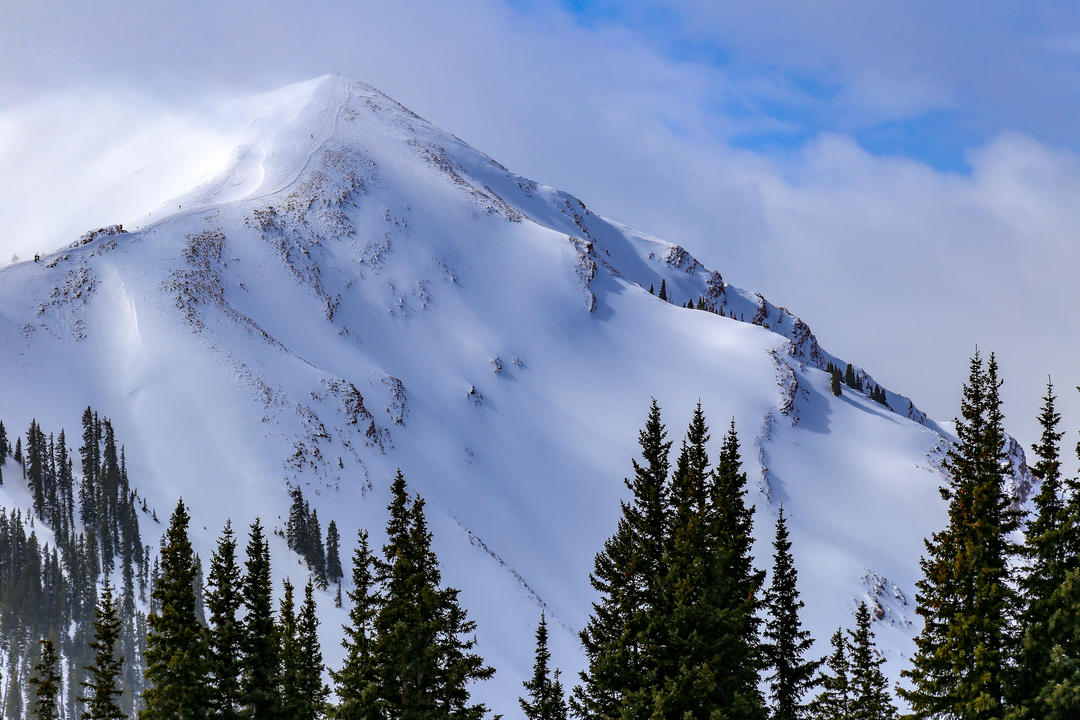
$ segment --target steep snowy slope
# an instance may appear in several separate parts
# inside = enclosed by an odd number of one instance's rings
[[[789,514],[810,624],[821,644],[861,598],[879,603],[878,632],[894,675],[917,627],[912,598],[923,537],[943,522],[937,462],[946,437],[905,397],[888,390],[889,409],[847,388],[840,398],[830,394],[826,363],[844,363],[823,350],[802,320],[704,269],[687,251],[595,215],[574,197],[520,177],[367,86],[325,76],[263,97],[247,137],[219,177],[152,212],[153,222],[130,234],[114,228],[93,232],[53,255],[0,270],[0,416],[10,428],[25,428],[34,415],[46,428],[73,427],[88,403],[110,416],[127,444],[131,480],[164,518],[181,494],[191,506],[197,545],[205,559],[226,516],[243,525],[256,515],[280,529],[288,506],[287,482],[300,483],[323,519],[338,521],[348,555],[358,526],[381,536],[389,481],[397,466],[428,500],[439,557],[479,625],[480,650],[500,672],[476,692],[509,717],[531,660],[532,631],[543,603],[562,630],[554,639],[554,659],[569,672],[582,664],[574,631],[583,626],[592,596],[587,580],[593,556],[612,530],[650,395],[662,403],[671,436],[679,438],[699,398],[718,437],[734,416],[757,502],[758,558],[767,565],[773,520],[781,502]],[[320,598],[327,661],[337,663],[341,613],[326,593]],[[305,574],[297,559],[274,537],[277,576]],[[703,297],[717,312],[683,309],[680,303]],[[148,521],[142,531],[150,545],[163,528]],[[663,281],[674,305],[648,294]],[[1018,479],[1026,483],[1021,451],[1015,449]]]

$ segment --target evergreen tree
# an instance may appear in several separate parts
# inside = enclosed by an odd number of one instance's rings
[[[550,655],[548,648],[548,634],[545,616],[543,612],[536,633],[536,646],[533,677],[523,683],[528,696],[518,699],[523,712],[528,720],[567,720],[567,706],[559,677],[560,673],[557,668],[552,672],[549,667]]]
[[[659,299],[666,301],[668,300],[666,285],[666,278],[662,278],[658,295]]]
[[[874,644],[874,637],[870,625],[870,614],[864,601],[857,609],[855,617],[856,621],[855,630],[849,631],[851,650],[851,719],[856,720],[891,720],[896,717],[896,710],[888,691],[888,682],[880,668],[886,660],[877,654]]]
[[[281,682],[280,717],[292,720],[299,717],[302,704],[299,686],[299,679],[302,661],[299,650],[296,625],[296,618],[294,594],[294,587],[289,580],[284,579],[284,594],[279,606],[277,626],[277,635],[279,642],[279,652],[280,664],[279,675]]]
[[[375,620],[381,603],[374,575],[375,559],[370,550],[366,531],[361,530],[358,535],[358,543],[352,559],[352,589],[347,594],[350,601],[349,624],[344,627],[342,645],[346,652],[342,668],[331,673],[339,703],[330,713],[335,720],[381,720],[385,717],[381,695],[380,668],[375,652],[376,633]]]
[[[375,655],[381,660],[381,693],[388,715],[405,719],[450,718],[454,720],[478,720],[487,712],[483,704],[469,704],[468,682],[489,678],[494,672],[473,651],[475,640],[464,638],[474,632],[475,626],[458,603],[456,589],[440,587],[440,573],[424,515],[422,498],[416,497],[410,505],[404,478],[399,471],[393,483],[384,562],[378,565],[378,578],[384,589],[383,601],[375,619],[376,639]]]
[[[304,599],[296,619],[296,650],[300,661],[295,681],[295,685],[299,701],[296,714],[289,720],[316,720],[323,717],[327,707],[328,690],[322,680],[324,665],[318,635],[318,620],[313,585],[310,580],[305,587]]]
[[[94,629],[94,641],[88,645],[94,652],[93,663],[85,668],[89,674],[89,679],[81,683],[87,694],[79,700],[87,705],[81,720],[127,720],[117,702],[122,692],[119,682],[123,669],[123,662],[117,648],[121,627],[118,611],[109,583],[106,579],[95,614]]]
[[[343,571],[340,556],[340,540],[338,528],[334,520],[331,520],[327,528],[326,551],[326,573],[327,577],[330,582],[339,583],[343,576]]]
[[[833,395],[839,397],[842,393],[842,389],[840,380],[837,374],[831,375],[830,389]]]
[[[244,577],[241,594],[245,611],[244,624],[242,687],[246,717],[252,720],[272,720],[280,717],[279,671],[280,661],[274,621],[269,547],[260,522],[257,518],[250,528]]]
[[[202,720],[208,716],[208,670],[204,628],[197,620],[195,610],[195,558],[188,536],[189,516],[182,499],[172,515],[165,537],[161,556],[160,573],[152,592],[155,607],[148,619],[145,679],[147,686],[143,693],[144,707],[140,714],[140,720]]]
[[[824,665],[826,669],[821,670],[816,681],[822,689],[810,706],[810,716],[816,720],[853,720],[852,709],[849,648],[843,629],[837,629],[830,641],[832,652],[826,659]]]
[[[33,703],[31,720],[60,720],[60,709],[59,704],[61,684],[63,679],[60,670],[59,658],[53,640],[42,638],[40,642],[40,660],[34,667],[34,672],[29,681],[29,695]]]
[[[1054,639],[1044,676],[1045,680],[1032,706],[1043,713],[1038,720],[1073,720],[1080,716],[1080,621],[1080,570],[1071,570],[1066,576],[1064,581],[1054,592],[1052,599],[1053,610],[1048,623],[1048,629]]]
[[[860,383],[852,365],[848,362],[844,374],[844,382],[853,389],[860,391],[862,390],[861,383]]]
[[[992,353],[985,369],[977,350],[971,360],[961,408],[962,419],[956,421],[957,444],[949,451],[945,464],[950,483],[940,491],[948,502],[949,524],[926,542],[927,553],[921,561],[924,578],[917,584],[918,611],[924,618],[924,626],[917,640],[913,664],[902,673],[911,680],[911,687],[899,692],[910,704],[914,718],[957,717],[967,720],[1001,719],[1005,710],[1004,698],[1011,651],[1010,618],[1017,608],[1009,562],[1018,550],[1009,538],[1019,524],[1003,484],[1010,470],[1007,460],[996,358]]]
[[[321,590],[326,590],[328,586],[326,567],[326,559],[320,524],[316,510],[312,509],[309,521],[309,534],[310,532],[308,563],[315,582]]]
[[[580,636],[588,661],[588,668],[581,673],[581,685],[575,688],[571,702],[575,714],[584,718],[610,718],[620,716],[628,705],[651,706],[656,674],[655,659],[647,654],[660,646],[662,627],[656,619],[667,603],[661,597],[660,579],[665,572],[665,554],[667,541],[669,453],[671,448],[658,404],[653,399],[645,426],[639,433],[638,441],[644,463],[633,460],[634,477],[625,481],[631,494],[630,500],[621,502],[622,514],[615,531],[596,556],[590,581],[600,598]]]
[[[766,600],[770,615],[765,625],[766,652],[768,658],[773,720],[798,720],[808,715],[808,706],[802,700],[803,695],[814,686],[814,677],[821,662],[804,659],[813,643],[809,632],[802,628],[798,612],[806,605],[799,597],[797,585],[797,572],[791,552],[791,544],[782,506],[777,517],[773,573]]]
[[[243,629],[238,614],[241,604],[241,572],[236,559],[236,543],[231,523],[227,521],[212,558],[208,577],[206,602],[209,613],[210,629],[207,634],[209,694],[209,713],[211,720],[240,720],[242,701],[240,678],[242,667],[242,655]]]
[[[726,717],[750,720],[765,717],[765,706],[758,688],[758,677],[765,661],[759,637],[760,625],[761,594],[766,574],[756,569],[753,556],[753,506],[746,503],[748,478],[742,467],[734,418],[724,440],[711,487],[711,507],[708,564],[712,571],[705,585],[711,594],[717,631],[713,636],[710,650],[716,687],[713,701],[726,712]]]

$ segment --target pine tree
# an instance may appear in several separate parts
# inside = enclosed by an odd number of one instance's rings
[[[118,652],[117,644],[120,636],[121,624],[111,586],[106,578],[95,614],[94,629],[94,641],[88,645],[94,652],[93,662],[85,668],[89,674],[89,679],[81,683],[87,694],[79,700],[87,705],[81,720],[127,720],[117,702],[123,692],[118,683],[123,670],[123,662]]]
[[[350,601],[349,624],[344,627],[342,645],[346,652],[342,668],[331,673],[339,703],[330,714],[337,720],[380,720],[384,718],[379,661],[375,654],[375,619],[381,604],[374,574],[375,560],[370,550],[366,531],[361,530],[358,535],[358,543],[352,559],[352,589],[347,594]]]
[[[476,629],[457,601],[457,589],[440,587],[440,574],[423,511],[424,501],[418,496],[409,504],[404,477],[399,471],[393,483],[384,562],[378,565],[378,578],[384,589],[383,601],[375,620],[376,638],[375,654],[381,661],[381,693],[389,716],[408,718],[451,718],[455,720],[478,720],[487,712],[484,704],[469,704],[468,682],[489,678],[494,672],[474,653],[475,639],[465,639]]]
[[[321,590],[326,590],[328,586],[326,567],[326,559],[320,524],[316,510],[313,509],[309,519],[309,548],[308,563],[315,582]]]
[[[1050,711],[1037,700],[1048,679],[1048,670],[1056,638],[1049,630],[1051,617],[1056,609],[1053,604],[1056,590],[1065,582],[1069,565],[1067,536],[1071,525],[1064,500],[1060,453],[1060,441],[1064,433],[1057,429],[1062,418],[1056,409],[1052,381],[1048,381],[1039,420],[1042,431],[1040,441],[1033,448],[1038,461],[1031,467],[1031,474],[1040,481],[1040,490],[1034,499],[1035,515],[1027,525],[1023,553],[1029,563],[1022,571],[1020,583],[1023,599],[1020,615],[1020,625],[1024,630],[1018,653],[1014,684],[1010,694],[1015,707],[1014,718],[1044,718]]]
[[[833,395],[838,397],[842,395],[842,389],[840,379],[837,374],[831,375],[830,389]]]
[[[205,633],[195,615],[195,558],[188,536],[189,516],[182,499],[171,517],[161,554],[160,575],[154,585],[152,596],[156,608],[148,618],[149,630],[147,640],[145,678],[147,686],[143,693],[144,707],[140,714],[140,720],[203,720],[208,715],[208,671]]]
[[[668,300],[666,285],[666,278],[662,278],[658,295],[659,299],[666,301]]]
[[[42,638],[40,642],[40,660],[34,667],[34,672],[29,681],[29,696],[33,703],[31,720],[59,720],[60,716],[59,702],[61,685],[63,680],[60,670],[59,658],[53,640]]]
[[[664,630],[656,618],[666,604],[661,597],[661,578],[665,571],[665,555],[667,542],[669,453],[671,448],[658,404],[653,399],[645,426],[639,433],[638,441],[644,463],[633,460],[634,477],[625,481],[631,493],[631,499],[621,503],[622,514],[615,531],[596,556],[590,582],[600,598],[580,636],[588,661],[588,668],[580,674],[581,684],[575,688],[571,702],[575,715],[585,718],[609,718],[619,716],[628,705],[651,706],[655,680],[655,659],[647,653],[658,647]]]
[[[209,614],[210,628],[207,639],[210,717],[214,720],[240,720],[242,700],[240,681],[242,666],[242,654],[243,630],[238,614],[241,604],[240,588],[242,581],[241,572],[236,559],[236,543],[231,523],[227,521],[212,558],[208,577],[206,601]]]
[[[870,614],[865,602],[858,606],[855,616],[855,630],[849,631],[851,652],[851,717],[855,720],[891,720],[896,717],[896,710],[888,691],[888,682],[880,668],[886,660],[878,654],[874,645],[874,636],[870,626]]]
[[[1045,680],[1032,706],[1044,713],[1038,720],[1073,720],[1080,716],[1080,621],[1080,570],[1071,570],[1066,576],[1064,582],[1053,592],[1052,603],[1055,609],[1048,622],[1048,628],[1054,640],[1045,672]]]
[[[820,671],[816,681],[822,689],[810,706],[810,716],[816,720],[853,720],[852,709],[849,648],[843,629],[837,629],[830,641],[832,652],[826,659],[824,665],[826,669]]]
[[[278,672],[281,682],[280,709],[280,717],[292,720],[300,716],[302,701],[298,684],[302,661],[298,645],[294,592],[294,587],[289,580],[285,578],[283,597],[279,604],[277,627],[277,636],[279,643],[280,668]]]
[[[245,613],[243,625],[243,652],[242,689],[244,700],[245,716],[251,720],[271,720],[280,716],[280,686],[278,642],[274,623],[269,547],[260,522],[257,518],[250,527],[244,578],[241,591]]]
[[[326,574],[329,581],[338,584],[343,577],[343,571],[340,556],[340,540],[338,528],[334,520],[331,520],[327,528],[326,551]]]
[[[766,711],[758,686],[758,676],[764,665],[763,649],[759,640],[761,595],[766,573],[755,569],[753,554],[753,506],[746,503],[748,478],[742,468],[738,436],[733,418],[724,440],[711,487],[707,565],[712,570],[705,585],[711,596],[717,631],[713,636],[709,652],[717,690],[711,700],[724,709],[726,717],[752,720],[766,717]]]
[[[768,658],[773,720],[798,720],[808,715],[808,705],[802,701],[803,695],[814,686],[814,677],[821,662],[804,659],[813,643],[809,632],[802,628],[798,612],[806,605],[799,597],[797,585],[797,572],[791,552],[791,544],[782,506],[778,515],[774,545],[774,563],[771,584],[767,594],[769,617],[765,625],[766,652]]]
[[[568,710],[559,676],[559,669],[549,670],[550,654],[548,647],[548,633],[545,615],[542,613],[536,632],[536,646],[533,676],[523,684],[529,698],[518,698],[523,712],[528,720],[566,720]]]
[[[327,707],[328,690],[322,680],[324,665],[318,635],[318,620],[313,585],[310,580],[305,587],[304,598],[296,619],[296,648],[300,662],[295,684],[300,701],[296,713],[290,720],[316,720],[323,717]]]
[[[851,363],[847,363],[844,375],[844,382],[853,389],[861,391],[861,384],[858,380],[857,376]]]
[[[969,381],[964,386],[961,416],[955,423],[958,442],[948,453],[945,464],[950,483],[940,491],[948,503],[949,525],[926,541],[927,554],[921,560],[924,578],[917,584],[918,611],[925,619],[911,667],[902,673],[911,680],[911,687],[899,691],[910,704],[914,718],[953,716],[971,720],[989,720],[1003,717],[1010,645],[1010,615],[1015,612],[1016,601],[1009,564],[1017,549],[1009,538],[1019,523],[1003,486],[1010,469],[1007,461],[996,359],[992,353],[985,369],[977,350],[970,363]]]

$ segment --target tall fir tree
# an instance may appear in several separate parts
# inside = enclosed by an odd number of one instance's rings
[[[528,697],[519,697],[519,704],[527,720],[567,720],[568,710],[557,668],[553,670],[549,667],[551,658],[548,646],[548,634],[546,616],[542,613],[536,632],[536,644],[533,676],[522,683]]]
[[[832,651],[825,660],[823,669],[818,672],[817,683],[822,689],[810,706],[810,716],[815,720],[853,720],[852,707],[851,669],[849,656],[850,648],[843,629],[838,628],[830,640]]]
[[[1013,650],[1011,622],[1017,603],[1010,564],[1018,551],[1010,536],[1018,527],[1018,517],[1004,488],[1010,469],[1007,461],[997,362],[992,353],[984,369],[978,350],[972,357],[961,406],[961,418],[954,423],[958,442],[949,451],[944,465],[950,480],[940,493],[948,503],[948,526],[926,541],[927,554],[921,559],[923,577],[917,585],[918,612],[925,618],[911,666],[902,673],[911,680],[910,687],[900,689],[901,696],[908,701],[914,718],[958,717],[967,720],[996,720],[1006,714],[1005,695]]]
[[[236,541],[231,521],[227,521],[211,561],[207,585],[206,603],[209,614],[209,624],[207,648],[208,656],[209,715],[212,720],[241,720],[242,700],[241,685],[243,628],[238,614],[242,603],[240,592],[242,576],[236,557]]]
[[[1049,678],[1048,673],[1056,638],[1050,631],[1050,621],[1054,611],[1055,592],[1065,581],[1069,569],[1068,536],[1072,526],[1065,503],[1060,454],[1060,441],[1064,434],[1059,428],[1061,417],[1057,410],[1052,381],[1048,379],[1046,392],[1038,419],[1041,429],[1040,441],[1032,448],[1038,460],[1031,467],[1031,474],[1040,481],[1040,489],[1034,500],[1035,516],[1027,523],[1023,553],[1028,562],[1021,568],[1020,587],[1022,594],[1020,625],[1023,629],[1010,698],[1014,706],[1011,716],[1015,718],[1044,718],[1050,711],[1038,699]]]
[[[280,667],[278,673],[280,680],[280,717],[292,720],[299,717],[302,700],[299,687],[299,681],[302,659],[300,655],[297,633],[294,587],[286,577],[283,587],[283,597],[279,604],[277,623],[277,632]]]
[[[1048,628],[1054,639],[1045,673],[1045,679],[1032,706],[1044,713],[1039,720],[1073,720],[1080,716],[1080,619],[1080,570],[1069,570],[1063,583],[1052,594],[1053,611],[1048,622]]]
[[[170,519],[161,554],[160,574],[151,593],[156,608],[148,618],[148,632],[144,675],[146,684],[143,694],[144,708],[139,714],[140,720],[204,720],[208,714],[208,673],[205,631],[195,614],[195,557],[188,535],[190,516],[181,499]]]
[[[791,550],[791,543],[782,506],[778,514],[775,538],[773,572],[766,598],[769,613],[764,632],[768,662],[773,720],[798,720],[808,716],[809,704],[803,701],[803,696],[814,687],[815,677],[821,662],[805,659],[813,643],[810,633],[802,627],[799,612],[805,605],[800,596],[797,585],[797,572]]]
[[[722,633],[716,584],[720,568],[712,555],[714,530],[711,514],[712,489],[707,446],[710,436],[704,413],[699,402],[693,413],[670,484],[668,534],[660,605],[649,622],[664,629],[655,658],[651,692],[642,693],[640,706],[631,708],[635,716],[654,712],[665,718],[705,718],[723,702],[717,680],[723,670],[715,665],[719,658],[713,641]]]
[[[304,598],[296,617],[296,650],[300,661],[295,683],[299,700],[297,711],[291,720],[317,720],[323,717],[326,711],[329,691],[323,682],[324,664],[318,634],[319,623],[313,583],[309,580],[304,589]]]
[[[855,629],[849,632],[851,652],[851,720],[893,720],[896,716],[896,710],[888,690],[888,682],[881,668],[886,660],[877,653],[871,628],[870,614],[865,601],[858,606],[855,616]]]
[[[589,664],[580,674],[581,684],[574,689],[571,704],[576,715],[583,718],[638,717],[627,710],[628,706],[650,707],[656,679],[656,659],[649,654],[655,653],[661,640],[662,626],[657,618],[666,605],[661,596],[661,578],[665,571],[665,555],[667,543],[669,454],[671,447],[658,404],[653,399],[645,425],[638,437],[643,463],[633,460],[634,477],[625,481],[632,497],[621,503],[622,515],[614,532],[595,559],[589,582],[601,598],[594,604],[587,626],[579,633]]]
[[[63,680],[60,667],[60,660],[55,645],[51,639],[42,638],[40,642],[40,659],[33,669],[33,673],[29,680],[29,696],[32,703],[31,720],[60,720],[60,693]]]
[[[327,579],[333,583],[339,583],[343,577],[343,570],[340,555],[340,538],[338,529],[335,521],[331,520],[328,525],[327,531],[326,548],[326,571]]]
[[[753,506],[746,503],[748,478],[742,468],[738,436],[733,418],[724,440],[711,487],[708,546],[710,551],[706,558],[710,571],[706,585],[711,595],[718,632],[711,639],[712,668],[716,687],[713,702],[723,709],[726,718],[748,720],[764,719],[766,711],[758,685],[758,676],[764,665],[764,655],[760,640],[761,596],[766,574],[754,567],[753,548]]]
[[[276,720],[280,715],[280,662],[274,617],[269,547],[260,522],[258,518],[251,524],[246,553],[245,572],[241,592],[244,609],[242,687],[245,717],[251,720]]]
[[[349,622],[343,629],[342,645],[346,653],[341,669],[330,673],[334,682],[338,703],[331,711],[331,716],[337,720],[380,720],[384,718],[379,659],[375,653],[375,620],[381,603],[374,575],[375,559],[370,549],[366,531],[360,530],[352,559],[352,588],[347,594],[350,601]]]
[[[406,720],[433,720],[438,717],[459,720],[479,720],[488,710],[483,704],[471,704],[467,686],[470,682],[489,678],[494,673],[474,651],[475,639],[469,637],[476,629],[457,601],[458,590],[440,587],[441,577],[424,516],[422,498],[416,497],[410,504],[404,478],[399,470],[393,483],[384,562],[378,565],[378,578],[384,590],[383,602],[375,619],[376,635],[375,655],[380,658],[381,692],[388,715]]]
[[[120,638],[121,623],[111,586],[106,578],[95,613],[94,630],[94,640],[88,645],[94,654],[92,663],[85,668],[89,674],[88,680],[81,683],[86,693],[80,700],[86,705],[81,716],[82,720],[127,720],[118,703],[122,691],[120,680],[123,670],[123,661],[117,646]]]

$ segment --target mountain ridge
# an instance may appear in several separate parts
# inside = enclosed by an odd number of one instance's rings
[[[6,403],[0,413],[13,432],[34,417],[56,427],[73,423],[87,403],[103,408],[131,438],[131,475],[162,516],[181,493],[191,507],[203,556],[230,511],[238,524],[259,513],[275,528],[287,507],[286,483],[302,486],[325,521],[336,517],[348,546],[357,527],[381,528],[382,496],[397,465],[430,502],[441,560],[480,623],[481,648],[503,672],[487,692],[496,708],[508,708],[528,667],[533,609],[542,602],[566,631],[581,626],[590,596],[586,581],[592,557],[613,525],[636,434],[651,395],[661,400],[673,437],[699,398],[714,423],[736,417],[750,477],[757,477],[757,560],[762,563],[775,507],[785,504],[806,582],[810,623],[821,644],[842,614],[836,602],[864,596],[878,602],[882,644],[894,676],[917,624],[911,601],[922,537],[944,517],[936,492],[948,428],[929,419],[906,397],[886,388],[888,408],[845,386],[839,399],[831,394],[826,366],[847,364],[824,350],[806,322],[760,296],[729,284],[682,248],[596,215],[574,196],[519,176],[367,85],[325,76],[263,96],[248,140],[240,144],[222,173],[150,215],[150,222],[129,233],[116,226],[93,231],[54,254],[0,269],[0,392]],[[571,670],[581,662],[572,631],[552,644],[557,660]],[[648,294],[663,281],[674,303],[703,299],[713,312],[684,309]],[[1031,489],[1021,447],[1012,450],[1018,495]],[[327,649],[342,617],[322,596]],[[840,507],[853,516],[835,528],[826,519]],[[855,446],[850,458],[836,458],[842,442]],[[854,362],[868,389],[878,383]],[[495,587],[515,598],[501,606]]]

